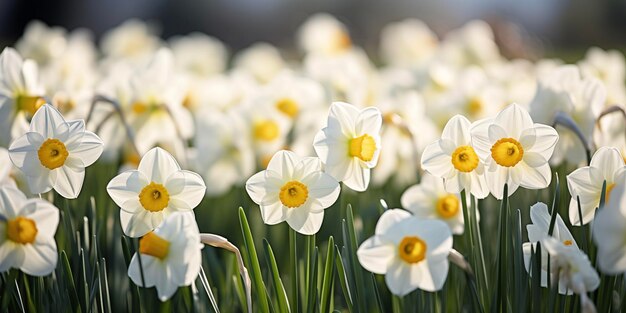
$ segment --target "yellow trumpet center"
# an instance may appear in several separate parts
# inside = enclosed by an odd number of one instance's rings
[[[448,194],[438,199],[436,204],[436,208],[437,212],[441,217],[445,219],[453,217],[458,213],[459,209],[459,200],[456,196],[452,194]]]
[[[139,240],[139,251],[141,254],[145,254],[153,256],[162,260],[168,255],[169,251],[170,242],[160,237],[153,232],[149,232]]]
[[[473,171],[477,167],[479,163],[479,159],[473,148],[470,146],[460,146],[453,152],[452,156],[451,161],[454,167],[458,170],[462,172],[469,172]]]
[[[610,200],[611,194],[616,184],[614,183],[610,183],[612,184],[607,184],[606,189],[605,201],[607,204]]]
[[[492,157],[496,163],[502,166],[507,167],[512,167],[522,160],[524,154],[524,150],[521,144],[516,140],[512,138],[502,138],[495,143],[492,147],[491,152]]]
[[[345,31],[338,31],[334,39],[334,52],[340,52],[344,51],[348,49],[352,46],[352,42],[350,37],[348,33]]]
[[[42,165],[47,168],[51,170],[55,169],[59,167],[63,166],[69,154],[64,143],[57,139],[48,139],[43,142],[38,151],[38,157]]]
[[[139,195],[139,200],[144,209],[153,212],[157,212],[161,211],[166,208],[169,202],[170,197],[168,192],[166,188],[161,184],[151,182],[142,189]]]
[[[294,100],[290,98],[284,98],[277,101],[276,106],[277,109],[286,115],[292,118],[296,117],[297,116],[299,112],[299,108],[298,103]]]
[[[298,181],[289,181],[280,188],[279,198],[282,204],[287,207],[292,208],[298,207],[305,203],[308,197],[308,190],[307,186],[302,183]]]
[[[34,242],[38,231],[35,222],[31,219],[20,216],[7,222],[6,234],[8,238],[12,241],[16,243],[23,244],[29,244]]]
[[[374,138],[366,134],[349,140],[349,157],[356,157],[366,162],[371,161],[373,157],[376,150],[376,144]]]
[[[132,103],[132,111],[136,114],[141,114],[145,113],[148,109],[148,105],[147,105],[144,103],[139,101]]]
[[[482,101],[478,98],[471,98],[468,102],[466,107],[467,111],[470,115],[474,116],[480,113],[483,109],[483,105]]]
[[[570,240],[565,240],[564,242],[563,240],[563,244],[566,246],[570,246],[574,243]]]
[[[255,138],[262,141],[271,141],[276,139],[280,136],[280,131],[279,127],[275,121],[269,120],[258,121],[254,126],[254,131],[253,133]]]
[[[34,96],[18,95],[16,99],[16,105],[18,109],[27,112],[29,116],[33,116],[39,108],[45,104],[45,100],[42,97]]]
[[[416,236],[407,236],[402,239],[399,245],[399,255],[402,260],[408,263],[414,264],[419,262],[425,259],[427,248],[427,244],[420,238]]]

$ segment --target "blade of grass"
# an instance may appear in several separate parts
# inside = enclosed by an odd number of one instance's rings
[[[336,253],[336,266],[339,278],[340,285],[344,296],[344,300],[345,300],[348,307],[348,311],[351,313],[354,312],[352,297],[350,290],[349,284],[344,266],[343,259],[338,247],[335,245]]]
[[[250,264],[246,267],[251,269],[253,284],[256,290],[257,297],[259,304],[259,312],[269,313],[269,304],[266,295],[266,288],[262,279],[262,275],[251,231],[244,211],[241,206],[239,209],[239,219],[244,241],[244,245],[248,253]]]
[[[321,313],[329,312],[330,308],[330,301],[329,299],[333,296],[329,293],[334,281],[334,251],[334,238],[330,235],[328,242],[327,255],[325,264],[323,278],[324,276],[321,295],[320,309]]]
[[[278,301],[278,308],[280,312],[290,312],[289,301],[288,303],[286,292],[283,285],[273,251],[269,243],[266,239],[263,239],[263,243],[265,252],[266,260],[268,266],[271,274],[275,294]]]

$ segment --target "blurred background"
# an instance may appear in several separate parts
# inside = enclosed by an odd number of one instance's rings
[[[68,29],[88,28],[98,40],[103,33],[130,18],[137,18],[150,22],[164,38],[196,31],[200,31],[221,39],[235,52],[257,41],[266,41],[285,49],[293,48],[295,30],[310,15],[317,12],[329,12],[347,25],[355,42],[372,52],[378,43],[380,31],[385,24],[409,17],[421,19],[440,36],[472,19],[483,19],[489,22],[495,30],[505,56],[519,56],[530,57],[559,55],[563,57],[562,52],[581,54],[590,46],[621,49],[626,41],[626,2],[617,0],[599,1],[569,0],[538,0],[516,1],[480,0],[436,0],[418,1],[396,0],[389,1],[325,0],[316,1],[256,0],[239,0],[235,1],[217,0],[133,0],[83,1],[67,0],[49,1],[27,0],[0,0],[0,45],[12,45],[21,35],[28,22],[34,19],[40,20],[51,26],[61,26]],[[523,39],[529,48],[520,49],[517,39]],[[502,40],[510,43],[502,45]]]

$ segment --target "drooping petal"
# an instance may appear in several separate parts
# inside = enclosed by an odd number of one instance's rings
[[[397,252],[394,244],[385,240],[383,236],[374,235],[361,244],[357,251],[357,256],[360,263],[365,269],[373,273],[380,274],[385,274],[389,266],[396,256]]]
[[[174,206],[178,209],[187,210],[191,210],[198,206],[204,196],[206,188],[203,180],[200,175],[190,171],[183,170],[176,172],[169,176],[164,184],[170,196],[170,206]]]
[[[171,154],[165,150],[159,147],[155,147],[148,151],[142,158],[138,167],[138,169],[149,181],[157,183],[163,184],[170,175],[180,170],[179,164]]]

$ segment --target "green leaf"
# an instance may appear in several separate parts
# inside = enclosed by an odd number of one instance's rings
[[[280,312],[290,312],[289,301],[288,303],[286,292],[283,285],[273,251],[269,243],[265,238],[263,241],[265,251],[266,261],[270,270],[272,278],[274,290],[278,301],[278,308]]]
[[[251,270],[252,276],[252,282],[257,292],[256,293],[259,304],[259,312],[270,313],[268,300],[266,294],[266,287],[262,279],[262,275],[253,239],[247,219],[243,208],[239,206],[239,217],[245,248],[248,254],[250,263],[247,267]]]
[[[336,257],[335,261],[338,274],[339,278],[340,285],[344,296],[344,300],[345,300],[348,307],[348,311],[351,313],[354,312],[353,305],[352,296],[350,290],[348,279],[344,267],[343,259],[338,247],[335,245],[336,253]]]
[[[320,309],[321,313],[329,312],[330,306],[330,297],[332,297],[331,291],[331,287],[334,281],[334,254],[335,250],[334,239],[331,235],[328,241],[327,255],[325,264],[323,278],[324,276],[321,295]]]

